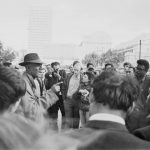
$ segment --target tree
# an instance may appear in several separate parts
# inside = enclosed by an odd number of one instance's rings
[[[17,56],[17,52],[12,49],[13,48],[7,47],[5,49],[2,43],[3,42],[0,42],[0,57],[2,57],[3,61],[3,62],[8,61],[12,62],[16,57]]]
[[[100,64],[102,65],[106,63],[111,63],[116,66],[120,66],[118,65],[123,62],[125,57],[123,52],[121,53],[119,53],[109,50],[107,52],[101,55]]]
[[[87,63],[93,63],[95,67],[96,66],[99,66],[100,62],[100,55],[97,55],[99,54],[92,52],[94,53],[92,53],[85,55],[84,60],[83,58],[82,62],[85,66]]]

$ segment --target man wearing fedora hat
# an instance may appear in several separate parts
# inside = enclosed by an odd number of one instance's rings
[[[40,92],[39,86],[36,85],[38,76],[39,78],[40,71],[42,67],[42,62],[37,53],[30,53],[24,56],[24,62],[22,62],[18,65],[24,66],[26,69],[26,70],[23,74],[23,79],[25,80],[26,84],[26,92],[24,96],[22,97],[20,105],[21,105],[23,113],[26,117],[36,121],[40,122],[44,119],[44,115],[46,112],[47,108],[55,103],[58,99],[57,95],[55,93],[59,91],[60,89],[59,85],[56,84],[51,87],[51,89],[43,93],[43,94],[41,97],[39,90]]]

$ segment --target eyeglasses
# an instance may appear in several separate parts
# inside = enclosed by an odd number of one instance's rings
[[[137,67],[135,68],[139,71],[145,71],[145,69],[143,68]]]

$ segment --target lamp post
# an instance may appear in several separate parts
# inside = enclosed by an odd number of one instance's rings
[[[139,59],[141,59],[141,41],[140,39],[139,48]]]

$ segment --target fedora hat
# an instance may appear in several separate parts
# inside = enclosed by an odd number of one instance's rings
[[[24,66],[28,64],[36,63],[37,64],[43,64],[43,63],[40,59],[37,53],[30,53],[24,56],[24,62],[19,63],[19,65]]]

